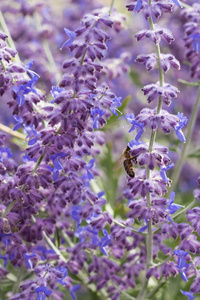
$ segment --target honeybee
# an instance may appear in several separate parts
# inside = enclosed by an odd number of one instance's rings
[[[9,221],[5,218],[3,220],[3,232],[6,234],[10,234],[11,233],[11,229]]]
[[[135,177],[135,173],[134,164],[137,164],[137,156],[131,156],[129,152],[131,149],[128,145],[127,146],[120,157],[115,164],[113,168],[113,171],[120,167],[123,162],[124,168],[125,170],[128,175],[133,178]]]

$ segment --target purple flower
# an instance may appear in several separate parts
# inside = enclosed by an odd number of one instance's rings
[[[189,36],[193,41],[193,46],[194,50],[198,53],[200,49],[200,34],[196,33],[194,34],[193,34]]]
[[[66,267],[65,269],[62,265],[60,268],[61,269],[57,268],[55,269],[58,270],[62,273],[62,278],[61,279],[57,279],[57,282],[64,286],[66,285],[66,282],[62,280],[67,276],[68,272]]]
[[[62,164],[60,160],[62,160],[60,159],[66,156],[66,154],[61,152],[59,153],[57,153],[50,156],[50,158],[53,162],[54,167],[53,167],[52,171],[53,169],[53,178],[54,182],[58,177],[60,169],[61,170],[63,170],[63,168]]]
[[[64,88],[61,88],[57,86],[53,86],[50,92],[51,92],[51,95],[55,98],[62,92],[64,91]],[[55,100],[54,99],[50,102],[53,103],[54,103]]]
[[[102,238],[98,243],[99,248],[102,253],[107,256],[108,256],[108,254],[105,247],[111,243],[111,237],[108,233],[106,229],[103,229],[102,231],[104,235],[104,237],[102,237]]]
[[[193,293],[185,291],[180,290],[182,294],[188,297],[188,300],[192,300],[198,296],[193,296]]]
[[[52,291],[47,289],[45,286],[40,286],[42,287],[39,287],[35,289],[34,289],[37,294],[37,300],[45,300],[46,298],[46,296],[50,296],[52,293]]]
[[[18,130],[19,129],[20,129],[23,124],[23,122],[24,122],[22,118],[16,115],[14,115],[14,118],[17,122],[14,127],[13,130],[14,131]]]
[[[35,125],[33,124],[34,125],[26,126],[24,128],[26,133],[28,134],[26,138],[27,140],[28,138],[31,140],[29,140],[28,144],[29,146],[34,145],[37,141],[38,137],[40,136],[35,129]],[[30,139],[33,136],[34,134],[34,138]]]
[[[179,1],[180,0],[170,0],[176,5],[182,7]]]
[[[106,112],[100,109],[94,108],[96,109],[92,109],[91,111],[91,115],[93,119],[93,127],[94,129],[98,129],[99,127],[99,122],[102,126],[103,125],[102,123],[102,119],[104,124],[105,122],[103,118],[101,118],[104,114]]]
[[[123,97],[115,97],[112,101],[112,103],[110,107],[110,109],[114,115],[115,113],[116,117],[118,115],[116,111],[116,110],[120,111],[116,108],[121,106],[121,102],[120,102],[122,98]]]
[[[12,157],[13,155],[11,151],[8,147],[0,147],[0,161],[3,162],[4,162],[5,159],[8,159]]]
[[[8,259],[7,254],[3,255],[0,254],[0,259],[3,259],[4,263],[3,264],[4,269],[5,268],[8,262]]]
[[[73,42],[75,37],[76,37],[76,33],[72,31],[68,30],[70,29],[64,28],[65,33],[69,36],[69,39],[62,45],[61,49],[62,51],[63,47],[67,46],[71,46]]]
[[[33,262],[32,264],[31,258],[35,257],[37,256],[33,253],[34,254],[24,254],[25,263],[27,267],[28,268],[33,269]]]
[[[182,129],[186,124],[188,120],[184,115],[183,117],[183,113],[178,113],[178,115],[176,116],[178,116],[180,120],[178,124],[175,127],[175,132],[177,136],[181,142],[186,142],[184,135],[182,131]]]
[[[76,300],[77,299],[75,293],[80,287],[80,285],[77,285],[73,286],[70,290],[70,294],[73,300]]]
[[[140,138],[143,133],[143,122],[142,124],[137,122],[135,119],[135,117],[133,113],[129,114],[125,114],[127,115],[125,116],[129,123],[133,124],[132,125],[131,129],[128,131],[130,132],[136,129],[137,131],[137,135],[136,133],[135,139],[136,141],[140,139]]]
[[[182,250],[177,250],[173,251],[174,253],[178,258],[178,265],[176,266],[178,269],[181,275],[181,278],[185,281],[187,281],[187,276],[185,272],[186,270],[189,266],[189,265],[190,264],[186,263],[185,258],[189,252],[185,252]]]
[[[145,231],[148,227],[148,223],[146,219],[143,220],[145,221],[146,225],[145,225],[139,229],[140,234],[141,233]]]
[[[169,212],[169,214],[173,214],[178,210],[181,208],[185,207],[184,206],[172,203],[174,202],[175,194],[175,192],[171,192],[170,194],[170,198],[168,202],[169,203],[167,207],[167,208]]]
[[[95,159],[91,159],[88,164],[87,164],[85,168],[86,168],[87,172],[87,179],[90,180],[94,178],[94,176],[92,172],[90,171],[93,167],[95,162]]]
[[[25,95],[30,93],[31,92],[37,94],[37,92],[34,88],[38,80],[38,77],[34,75],[31,79],[30,81],[29,81],[25,84],[23,84],[18,87],[19,86],[15,86],[14,85],[13,90],[17,95],[17,101],[20,107],[21,106],[24,104],[25,100]]]
[[[165,182],[167,183],[169,180],[166,175],[166,171],[170,169],[174,166],[174,163],[172,163],[166,166],[161,168],[160,175],[164,181]]]
[[[0,235],[1,239],[5,246],[7,247],[8,246],[10,242],[10,236],[11,238],[12,234],[7,234],[3,233],[1,234]]]
[[[41,77],[37,74],[37,73],[31,70],[30,70],[34,62],[34,60],[31,60],[27,62],[25,66],[25,68],[29,76],[32,78],[35,76]]]

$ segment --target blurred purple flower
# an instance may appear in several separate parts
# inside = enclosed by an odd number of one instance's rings
[[[166,171],[170,169],[174,166],[174,163],[172,163],[166,166],[161,168],[160,175],[164,181],[165,182],[167,183],[169,180],[166,175]]]
[[[121,106],[121,102],[120,102],[122,98],[123,97],[115,97],[112,101],[112,103],[110,107],[110,109],[114,115],[115,113],[116,117],[118,115],[116,110],[117,110],[120,111],[116,108]]]
[[[173,251],[174,253],[178,258],[178,265],[176,266],[178,269],[181,275],[181,277],[184,281],[188,281],[187,276],[185,272],[186,270],[189,266],[189,265],[190,264],[186,263],[185,258],[189,252],[185,252],[182,250],[177,250]]]
[[[64,28],[65,33],[69,36],[69,39],[62,45],[61,49],[62,51],[63,47],[67,46],[71,46],[72,42],[73,43],[75,36],[76,38],[76,33],[72,31],[68,30],[70,29]]]
[[[46,296],[50,296],[52,293],[52,291],[47,289],[45,286],[40,286],[42,287],[39,287],[35,289],[34,289],[37,294],[37,300],[45,300],[46,298]]]
[[[186,142],[184,135],[182,131],[182,129],[186,124],[188,120],[184,115],[183,117],[183,113],[178,113],[178,115],[176,116],[178,116],[180,120],[178,124],[175,127],[175,132],[177,136],[181,142]]]
[[[189,36],[193,41],[193,46],[194,50],[198,53],[200,49],[200,34],[196,33],[193,34]]]
[[[36,255],[34,253],[30,254],[28,254],[24,253],[25,265],[26,263],[27,268],[33,269],[33,264],[31,260],[31,258],[36,257]]]
[[[70,290],[70,294],[73,300],[76,300],[77,299],[75,293],[80,287],[80,285],[77,285],[73,286]]]
[[[193,293],[185,291],[180,290],[182,294],[188,297],[188,300],[192,300],[196,298],[198,296],[193,296]]]
[[[125,116],[129,123],[133,124],[132,125],[131,129],[128,131],[130,132],[136,129],[137,131],[137,135],[136,133],[135,139],[136,141],[140,139],[140,138],[143,133],[143,122],[142,124],[137,122],[135,119],[135,117],[133,113],[129,114],[126,114]]]
[[[105,111],[104,111],[100,109],[94,108],[96,109],[92,109],[91,111],[91,115],[93,119],[93,127],[94,129],[98,129],[99,127],[99,123],[101,123],[100,121],[102,116],[104,115]]]

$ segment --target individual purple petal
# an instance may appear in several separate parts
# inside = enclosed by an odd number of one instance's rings
[[[136,5],[134,9],[135,11],[139,11],[142,6],[143,2],[142,0],[137,0],[137,1]]]
[[[192,300],[196,298],[198,296],[193,296],[193,293],[185,291],[180,290],[182,294],[188,297],[188,300]]]
[[[120,102],[122,98],[123,97],[115,97],[112,101],[112,103],[110,107],[110,109],[114,115],[115,113],[116,117],[118,115],[116,110],[119,110],[116,108],[121,106],[121,102]]]
[[[174,163],[172,163],[166,166],[167,167],[162,167],[160,173],[161,176],[165,183],[166,182],[167,183],[169,181],[166,175],[166,171],[173,167],[174,165]]]
[[[171,192],[170,195],[170,199],[168,203],[170,204],[167,206],[167,208],[169,212],[169,214],[173,214],[178,210],[181,208],[185,207],[184,206],[172,203],[174,202],[175,194],[175,192]]]
[[[179,1],[180,0],[172,0],[173,3],[180,7],[182,7],[182,6]]]
[[[52,293],[52,291],[47,289],[45,286],[40,286],[42,287],[39,287],[35,289],[34,289],[37,294],[37,300],[45,300],[46,298],[46,296],[50,296]]]
[[[182,277],[183,281],[188,281],[187,276],[185,272],[186,270],[189,266],[189,265],[190,264],[186,263],[185,258],[189,252],[185,252],[182,250],[176,250],[172,252],[174,252],[174,253],[178,258],[178,265],[176,266],[178,269],[181,275],[181,279]]]
[[[63,47],[68,46],[68,47],[72,45],[73,42],[76,35],[76,33],[72,31],[68,30],[70,29],[64,28],[65,33],[69,36],[69,40],[64,43],[61,48],[62,51]]]
[[[181,142],[186,142],[184,135],[182,131],[182,129],[186,124],[188,120],[184,115],[183,117],[183,113],[178,113],[178,115],[176,116],[178,116],[180,120],[178,124],[175,127],[175,132],[177,136]]]
[[[77,300],[75,293],[80,287],[80,285],[77,285],[73,286],[70,290],[70,294],[73,300]]]
[[[148,227],[148,223],[146,219],[143,220],[145,221],[146,225],[140,228],[139,231],[141,233],[145,231]]]

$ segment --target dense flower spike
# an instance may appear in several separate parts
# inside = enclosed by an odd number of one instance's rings
[[[181,111],[184,97],[183,111],[190,100],[185,102],[186,96],[181,96],[175,82],[180,65],[174,54],[180,59],[182,50],[177,35],[180,20],[178,15],[182,4],[179,0],[134,0],[127,5],[128,10],[139,14],[140,20],[136,27],[135,19],[129,14],[134,28],[142,25],[142,16],[147,27],[134,34],[136,41],[133,47],[133,32],[125,27],[123,15],[117,12],[112,1],[110,8],[102,8],[99,1],[79,0],[71,1],[69,7],[61,12],[58,5],[56,11],[43,0],[39,4],[26,1],[2,0],[0,6],[0,62],[0,89],[2,113],[0,117],[0,129],[7,133],[0,136],[0,255],[1,297],[10,300],[31,299],[65,299],[69,297],[74,300],[84,293],[85,297],[98,297],[105,299],[119,300],[123,297],[144,300],[147,296],[153,299],[157,290],[163,287],[161,283],[173,275],[178,286],[181,277],[183,285],[189,278],[194,278],[191,286],[177,292],[193,300],[200,291],[199,287],[200,243],[198,239],[200,218],[199,208],[193,205],[200,200],[200,188],[194,190],[194,201],[188,206],[180,202],[190,198],[187,185],[192,185],[193,179],[189,171],[183,173],[178,189],[170,187],[171,183],[170,174],[176,171],[176,157],[173,153],[187,141],[183,132],[188,120]],[[194,77],[198,77],[199,47],[199,3],[190,8],[184,3],[183,17],[189,22],[185,25],[187,56]],[[120,152],[125,139],[128,143],[116,165],[123,164],[127,175],[118,171],[112,172],[114,155]],[[149,72],[143,73],[141,66],[133,65],[134,61],[144,65]],[[148,282],[153,275],[153,283],[159,282],[153,290]],[[188,152],[189,157],[199,157],[199,149],[194,153]],[[186,212],[187,222],[177,218]],[[8,103],[10,110],[5,114],[4,102]],[[165,72],[168,80],[172,79],[172,84],[164,81]],[[163,16],[160,25],[153,23]],[[136,47],[141,40],[145,47]],[[140,85],[142,93],[135,92]],[[134,95],[134,101],[130,100],[129,94]],[[127,123],[120,127],[121,119]],[[13,128],[12,132],[8,126],[13,123]],[[172,26],[176,17],[176,27]],[[173,54],[168,54],[169,46]],[[15,278],[18,271],[19,281]],[[119,174],[123,174],[121,182]],[[116,127],[116,132],[110,133]]]

